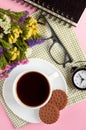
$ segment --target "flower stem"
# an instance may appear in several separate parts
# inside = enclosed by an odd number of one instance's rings
[[[19,20],[22,16],[26,14],[26,11],[18,12],[10,11],[9,9],[7,10],[0,8],[0,12],[7,15],[16,20]]]

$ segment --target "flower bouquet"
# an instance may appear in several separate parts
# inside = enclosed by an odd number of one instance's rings
[[[27,55],[31,53],[31,49],[33,45],[39,44],[44,42],[44,40],[40,34],[39,35],[39,30],[37,20],[34,18],[29,16],[29,12],[28,11],[16,12],[9,10],[5,10],[1,8],[0,9],[0,79],[8,77],[8,73],[15,67],[20,64],[24,64],[28,62]]]

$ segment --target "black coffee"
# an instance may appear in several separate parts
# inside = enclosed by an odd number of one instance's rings
[[[49,83],[48,82],[46,78],[41,74],[37,72],[29,72],[25,74],[18,80],[17,85],[17,93],[20,100],[26,105],[34,107],[37,106],[41,105],[44,101],[45,102],[49,95],[50,91]]]

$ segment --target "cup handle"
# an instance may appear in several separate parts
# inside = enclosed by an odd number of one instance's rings
[[[51,81],[56,78],[60,76],[59,75],[58,72],[56,72],[52,73],[52,74],[48,76],[49,80]]]

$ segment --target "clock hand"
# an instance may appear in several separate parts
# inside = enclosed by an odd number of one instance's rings
[[[81,84],[83,82],[84,78],[82,78],[82,77],[79,73],[79,75],[81,79]]]
[[[81,87],[86,88],[86,80],[83,80],[81,84]]]
[[[79,74],[80,78],[83,80],[85,79]]]

